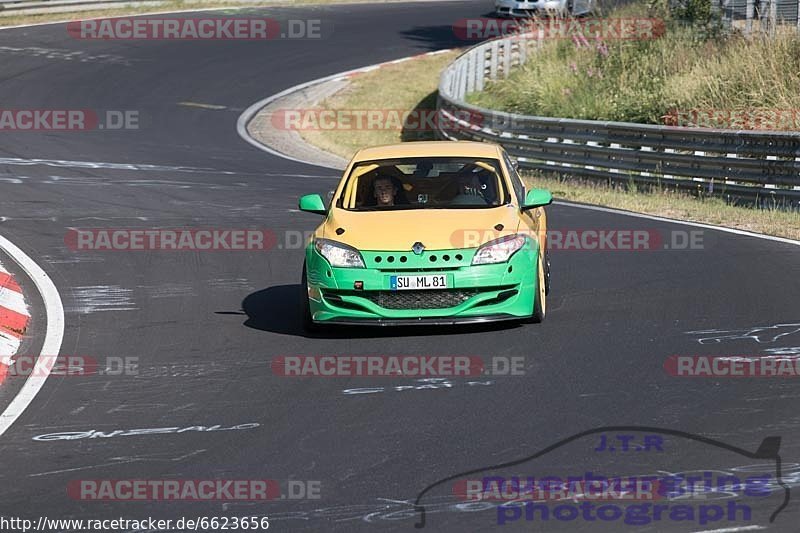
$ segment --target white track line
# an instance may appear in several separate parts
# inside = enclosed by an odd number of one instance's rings
[[[763,530],[767,527],[756,525],[749,525],[751,526],[733,527],[720,529],[697,531],[692,533],[733,533],[746,531]]]
[[[314,80],[296,85],[261,100],[248,107],[239,117],[237,121],[237,132],[242,139],[258,149],[279,157],[296,162],[342,171],[342,169],[293,157],[277,151],[259,142],[252,137],[247,130],[247,125],[260,110],[276,100],[286,95],[303,90],[316,85],[341,78],[345,78],[354,74],[368,72],[384,66],[425,56],[436,55],[450,51],[452,49],[445,49],[432,52],[425,53],[358,68],[334,74]]]
[[[35,367],[42,370],[29,376],[19,392],[0,416],[0,437],[4,434],[22,414],[34,399],[46,381],[55,363],[55,357],[42,357],[42,355],[54,355],[59,353],[63,338],[65,324],[63,307],[61,299],[57,289],[48,275],[27,255],[19,248],[4,237],[0,236],[0,248],[16,262],[33,282],[42,297],[46,314],[46,332],[40,355]]]
[[[295,162],[312,165],[325,168],[336,168],[326,165],[312,162],[289,156],[260,143],[251,136],[247,130],[247,126],[256,114],[262,109],[272,102],[284,96],[307,88],[311,86],[338,78],[354,71],[349,71],[345,73],[336,74],[308,82],[296,85],[278,93],[261,100],[248,107],[239,117],[237,121],[237,132],[242,139],[253,146],[272,155]]]
[[[555,201],[554,204],[597,211],[605,212],[658,221],[661,222],[673,223],[720,231],[733,234],[778,242],[791,245],[800,246],[800,241],[779,237],[767,235],[731,228],[696,222],[686,221],[644,214],[611,208],[572,203],[565,201]]]

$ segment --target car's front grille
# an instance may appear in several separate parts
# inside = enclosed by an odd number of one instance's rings
[[[382,308],[391,309],[434,309],[454,307],[460,305],[480,292],[475,289],[454,289],[452,290],[424,290],[390,291],[366,291],[360,294]]]

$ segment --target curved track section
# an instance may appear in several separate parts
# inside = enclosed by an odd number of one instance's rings
[[[549,209],[550,227],[560,232],[646,231],[662,240],[654,251],[553,250],[553,287],[543,325],[394,331],[356,330],[323,337],[305,337],[295,317],[302,252],[287,245],[267,252],[80,252],[64,244],[69,228],[261,228],[275,233],[283,245],[288,235],[313,229],[317,218],[294,211],[299,194],[329,191],[337,177],[333,171],[273,157],[244,143],[236,133],[237,116],[253,102],[302,82],[368,64],[458,45],[450,28],[455,20],[484,13],[486,2],[449,2],[254,10],[275,18],[320,19],[333,25],[335,31],[324,41],[213,42],[73,40],[61,25],[0,31],[0,92],[4,108],[137,110],[140,130],[61,133],[3,132],[0,147],[0,232],[38,261],[57,285],[64,303],[66,326],[60,354],[91,357],[107,365],[88,376],[51,375],[30,406],[0,439],[1,514],[29,518],[170,518],[206,516],[269,516],[274,529],[318,531],[409,530],[416,519],[411,503],[421,491],[442,478],[522,458],[571,435],[602,426],[655,426],[715,438],[739,449],[755,450],[766,436],[782,436],[783,473],[795,481],[800,457],[795,379],[687,379],[668,376],[663,365],[670,355],[800,354],[800,257],[794,245],[561,205]],[[290,379],[273,375],[269,362],[280,355],[401,355],[406,354],[523,358],[524,375],[454,378],[446,383],[384,378]],[[66,488],[86,479],[250,479],[305,480],[321,484],[320,498],[269,502],[82,501]],[[730,457],[712,446],[666,439],[663,454],[600,454],[596,438],[544,458],[515,474],[567,476],[587,471],[645,472],[748,468],[759,454]],[[445,493],[428,494],[427,525],[431,530],[482,531],[498,526],[494,505],[469,507]],[[754,507],[751,521],[700,524],[667,520],[638,527],[649,531],[682,531],[744,526],[791,532],[799,520],[792,504],[770,525],[778,494]],[[619,522],[558,521],[534,525],[523,517],[504,528],[619,531]],[[702,245],[689,251],[662,249],[692,231],[701,231]],[[128,362],[128,371],[106,367]]]

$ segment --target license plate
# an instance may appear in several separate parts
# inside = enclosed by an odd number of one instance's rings
[[[391,290],[412,290],[435,289],[447,289],[447,279],[446,275],[423,275],[415,276],[390,276]]]

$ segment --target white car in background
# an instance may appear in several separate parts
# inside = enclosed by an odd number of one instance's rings
[[[497,15],[504,17],[529,17],[536,14],[547,13],[552,13],[562,15],[571,15],[576,16],[589,14],[593,12],[596,6],[596,0],[495,0],[495,11]]]

